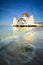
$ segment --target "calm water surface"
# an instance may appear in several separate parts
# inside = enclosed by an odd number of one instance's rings
[[[0,26],[0,65],[43,65],[43,28],[40,28],[34,27],[35,28],[31,27],[20,27],[16,28],[18,27],[4,26]]]

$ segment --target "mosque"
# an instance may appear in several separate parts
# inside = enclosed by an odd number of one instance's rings
[[[34,23],[34,19],[33,15],[28,15],[27,13],[23,13],[20,19],[17,19],[15,16],[13,19],[13,26],[18,25],[33,25]]]

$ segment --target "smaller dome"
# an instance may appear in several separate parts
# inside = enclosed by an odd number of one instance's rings
[[[23,17],[28,17],[28,14],[27,13],[23,13],[22,16]]]

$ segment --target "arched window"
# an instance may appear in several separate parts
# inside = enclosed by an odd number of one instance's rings
[[[22,18],[20,18],[17,22],[17,24],[26,24],[26,20]]]

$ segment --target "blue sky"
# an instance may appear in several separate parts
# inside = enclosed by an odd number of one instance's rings
[[[28,15],[32,14],[34,16],[35,20],[35,22],[43,22],[43,0],[0,0],[0,24],[11,24],[14,16],[18,17],[17,18],[17,19],[21,17],[22,13],[26,13],[24,12],[28,13]]]

